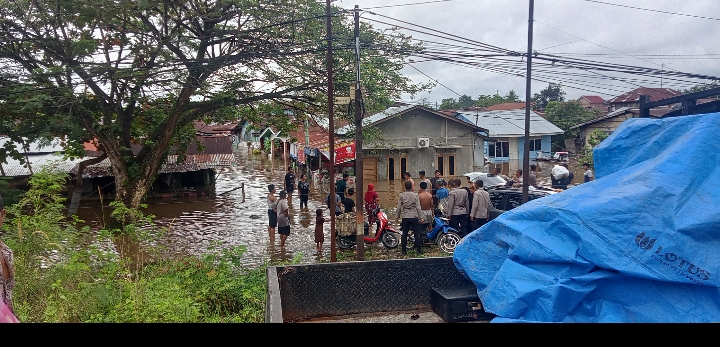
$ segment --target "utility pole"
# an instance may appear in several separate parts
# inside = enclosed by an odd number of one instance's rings
[[[354,12],[354,34],[355,44],[356,66],[355,103],[355,169],[356,196],[355,198],[356,210],[357,236],[357,261],[364,260],[364,229],[363,206],[364,197],[363,180],[363,163],[362,140],[362,118],[361,101],[362,95],[360,79],[360,54],[359,21],[359,14],[360,10],[358,5],[355,5]],[[373,211],[365,211],[369,214]]]
[[[331,0],[326,0],[326,25],[327,47],[327,63],[328,85],[328,93],[329,139],[330,182],[329,211],[330,215],[331,243],[331,262],[336,262],[336,228],[335,207],[336,203],[335,196],[335,182],[334,163],[335,159],[334,128],[334,117],[333,113],[334,105],[333,74],[332,36],[331,21]]]
[[[530,153],[529,148],[530,124],[531,81],[531,71],[532,51],[533,29],[534,0],[529,0],[529,15],[528,38],[527,61],[526,90],[525,121],[525,133],[523,153],[523,176],[522,199],[522,203],[526,203],[528,200],[529,186],[529,157]]]
[[[310,143],[309,134],[309,115],[305,113],[305,122],[304,120],[305,128],[305,145],[303,149],[303,151],[307,148],[308,148]],[[310,170],[310,164],[309,166],[307,155],[304,156],[305,160],[306,172],[306,176],[309,182],[311,181]]]

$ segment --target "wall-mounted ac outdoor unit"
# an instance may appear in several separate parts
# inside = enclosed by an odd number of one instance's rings
[[[428,148],[429,146],[429,138],[418,138],[417,143],[417,147],[420,148]]]

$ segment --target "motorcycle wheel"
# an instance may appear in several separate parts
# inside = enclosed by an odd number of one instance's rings
[[[459,235],[453,232],[445,233],[438,237],[437,243],[441,249],[443,251],[447,253],[452,254],[456,246],[460,241],[461,239]]]
[[[382,243],[386,248],[390,249],[397,248],[400,243],[400,238],[397,233],[392,232],[388,231],[384,231],[382,236],[381,239]]]
[[[351,248],[354,244],[353,242],[344,237],[338,237],[337,240],[337,244],[339,248],[343,249],[347,249]]]

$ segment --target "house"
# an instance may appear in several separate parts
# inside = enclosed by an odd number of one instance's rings
[[[487,136],[493,139],[493,141],[486,141],[477,151],[482,153],[489,158],[491,162],[501,162],[513,160],[523,160],[523,153],[525,137],[525,109],[519,109],[515,110],[498,111],[458,112],[458,116],[488,131]],[[537,158],[540,151],[547,156],[552,151],[551,144],[551,136],[562,134],[563,130],[543,118],[534,111],[530,111],[530,159]]]
[[[376,127],[382,132],[382,139],[363,142],[363,178],[366,183],[388,180],[402,180],[402,172],[409,172],[416,178],[419,171],[424,170],[430,177],[435,170],[440,170],[445,177],[456,177],[473,170],[476,165],[484,165],[483,157],[475,157],[474,147],[479,137],[478,132],[488,132],[484,128],[423,106],[406,105],[391,108],[363,119],[363,127]],[[354,130],[348,125],[338,129],[337,133],[342,136],[346,136]]]
[[[571,129],[579,129],[578,135],[575,140],[576,150],[582,149],[585,145],[589,145],[590,134],[596,129],[604,132],[608,135],[612,134],[625,120],[632,118],[638,118],[640,113],[638,108],[623,107],[604,115],[599,116],[580,124],[571,127]],[[650,110],[651,117],[661,117],[672,111],[672,107],[668,106],[663,107],[657,107]]]
[[[586,95],[578,98],[576,101],[580,103],[584,107],[589,110],[593,109],[597,109],[602,111],[602,113],[607,113],[607,104],[606,106],[605,101],[602,97],[595,95]]]
[[[650,97],[650,101],[655,101],[663,99],[682,95],[683,93],[679,91],[667,88],[651,88],[641,87],[628,92],[627,92],[609,100],[605,103],[608,105],[608,112],[612,112],[624,107],[633,108],[637,108],[639,105],[639,99],[640,95],[647,95]]]

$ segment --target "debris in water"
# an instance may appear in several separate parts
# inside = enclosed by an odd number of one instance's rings
[[[420,318],[419,314],[414,314],[410,317],[412,320],[416,320]]]
[[[260,219],[261,217],[257,215],[254,214],[249,217],[252,219]]]

